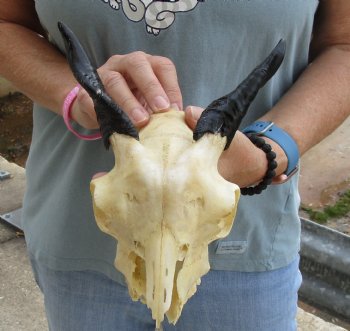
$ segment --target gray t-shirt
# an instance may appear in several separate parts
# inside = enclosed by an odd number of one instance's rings
[[[123,54],[138,50],[169,57],[176,65],[185,105],[207,106],[210,101],[231,91],[259,63],[265,58],[281,38],[286,40],[287,52],[284,62],[275,76],[259,93],[243,122],[242,127],[254,121],[271,108],[294,82],[308,63],[308,55],[314,16],[319,1],[312,0],[205,0],[154,1],[148,0],[133,1],[134,7],[128,1],[100,0],[36,0],[36,8],[42,24],[48,31],[51,41],[63,52],[63,42],[57,28],[57,20],[66,23],[78,36],[96,66],[101,66],[112,54]],[[114,165],[113,153],[105,150],[101,141],[90,142],[79,140],[67,130],[61,117],[36,104],[34,108],[34,130],[32,144],[27,165],[27,190],[24,203],[24,227],[30,253],[51,268],[59,270],[99,270],[114,279],[121,279],[113,264],[116,246],[115,240],[98,229],[93,216],[89,185],[92,174],[101,171],[109,171]],[[212,269],[248,271],[261,271],[275,269],[286,265],[296,257],[299,249],[300,226],[298,217],[299,197],[297,187],[298,177],[294,176],[290,181],[282,185],[271,186],[259,196],[241,197],[234,225],[229,237],[209,245],[210,261]]]

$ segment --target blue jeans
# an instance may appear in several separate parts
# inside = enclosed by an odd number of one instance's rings
[[[175,326],[169,325],[165,319],[163,326],[164,331],[292,331],[296,331],[297,292],[301,283],[301,276],[298,268],[299,258],[288,266],[273,271],[250,273],[223,271],[211,271],[202,278],[202,284],[198,287],[197,292],[185,305],[179,320]],[[127,288],[117,283],[100,273],[89,271],[83,272],[50,270],[32,259],[32,265],[36,279],[44,295],[45,307],[50,331],[154,331],[155,325],[148,308],[139,302],[133,302],[129,297]]]

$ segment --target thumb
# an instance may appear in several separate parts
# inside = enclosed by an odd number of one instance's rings
[[[96,179],[103,176],[107,174],[107,172],[99,172],[95,174],[94,174],[92,178],[93,179],[91,180]]]
[[[71,118],[80,125],[88,129],[95,129],[99,127],[97,120],[93,102],[91,98],[87,92],[81,87],[78,93],[77,97],[72,105]]]
[[[197,122],[201,115],[204,110],[203,108],[195,106],[187,106],[185,110],[185,120],[188,126],[193,130],[196,126]]]

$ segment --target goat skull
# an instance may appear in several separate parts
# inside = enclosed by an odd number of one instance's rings
[[[93,180],[91,184],[95,216],[100,229],[118,239],[118,246],[115,266],[125,275],[131,297],[136,300],[141,298],[152,311],[152,317],[158,322],[162,321],[165,312],[170,322],[176,322],[185,303],[195,292],[201,276],[209,271],[208,254],[208,244],[214,240],[226,236],[231,229],[239,195],[239,187],[223,179],[217,171],[217,162],[227,140],[218,135],[207,135],[193,144],[193,132],[185,125],[183,112],[170,111],[152,116],[151,122],[140,133],[140,142],[124,135],[113,134],[110,141],[117,159],[115,167],[108,175]]]
[[[65,41],[68,60],[77,79],[93,98],[98,119],[106,147],[112,146],[115,156],[115,166],[107,175],[93,180],[91,186],[95,218],[100,229],[117,239],[118,243],[115,265],[125,276],[131,299],[144,301],[151,310],[158,328],[166,313],[169,321],[175,324],[187,300],[194,294],[202,276],[209,271],[208,244],[217,239],[225,237],[231,230],[240,193],[238,186],[223,179],[217,171],[218,160],[223,150],[228,148],[249,105],[259,90],[276,71],[282,62],[285,46],[283,42],[279,43],[267,59],[251,73],[235,91],[213,102],[205,109],[193,133],[185,124],[183,112],[172,110],[165,113],[152,115],[150,123],[138,133],[125,113],[108,97],[96,72],[74,34],[60,22],[59,27]]]

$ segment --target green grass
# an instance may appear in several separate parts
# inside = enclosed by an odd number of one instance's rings
[[[334,205],[325,207],[324,209],[320,211],[318,210],[314,210],[311,208],[306,207],[302,207],[302,211],[303,210],[308,213],[310,219],[316,221],[320,223],[326,223],[329,219],[334,218],[342,217],[349,213],[350,211],[350,190],[346,192],[340,197],[340,198]]]

